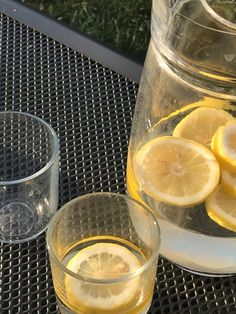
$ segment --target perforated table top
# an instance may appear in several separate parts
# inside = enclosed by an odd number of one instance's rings
[[[18,110],[32,113],[46,120],[56,131],[60,139],[61,150],[60,181],[60,205],[79,195],[95,191],[125,192],[125,178],[127,147],[136,95],[138,86],[132,81],[102,65],[23,24],[1,13],[0,22],[0,110]],[[57,309],[44,233],[35,240],[27,243],[14,245],[0,244],[0,313],[6,314],[43,313],[57,313]],[[236,277],[224,278],[207,278],[187,273],[160,257],[157,276],[157,283],[152,304],[149,313],[236,313],[236,301],[235,297],[236,283]]]

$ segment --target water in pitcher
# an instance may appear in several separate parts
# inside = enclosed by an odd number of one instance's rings
[[[162,236],[161,254],[173,262],[193,272],[220,276],[236,273],[236,114],[235,110],[236,92],[235,78],[236,58],[236,30],[230,8],[219,1],[153,1],[152,36],[146,60],[139,91],[130,140],[127,170],[127,188],[130,195],[148,206],[159,218]]]

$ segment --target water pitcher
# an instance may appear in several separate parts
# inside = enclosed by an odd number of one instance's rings
[[[151,37],[139,89],[129,146],[127,170],[127,187],[129,195],[147,205],[159,219],[162,237],[161,255],[183,268],[196,273],[218,276],[236,274],[236,106],[236,2],[219,0],[153,0],[151,26]]]

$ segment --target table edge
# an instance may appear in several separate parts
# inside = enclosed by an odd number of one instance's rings
[[[0,0],[0,12],[7,15],[12,18],[44,34],[73,49],[116,72],[128,78],[137,83],[139,83],[143,67],[142,65],[117,52],[86,36],[80,33],[75,31],[51,18],[48,17],[18,2],[11,0]]]

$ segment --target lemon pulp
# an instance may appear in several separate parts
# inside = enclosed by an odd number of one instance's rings
[[[230,114],[225,111],[221,109],[210,108],[206,107],[201,107],[196,109],[189,114],[183,119],[177,125],[174,130],[173,136],[178,137],[182,137],[190,139],[195,141],[209,148],[211,147],[212,138],[218,127],[224,125],[233,119],[233,118]]]
[[[139,287],[139,275],[129,280],[115,282],[115,280],[134,272],[141,267],[141,262],[133,253],[123,246],[113,243],[100,242],[82,249],[71,258],[66,266],[69,270],[82,276],[86,279],[87,278],[99,280],[102,279],[107,280],[112,279],[114,283],[99,284],[84,280],[80,281],[73,277],[66,275],[65,281],[65,285],[68,301],[75,308],[83,307],[101,311],[114,311],[121,306],[132,301]]]
[[[145,144],[139,149],[134,157],[134,172],[142,189],[153,197],[164,203],[171,204],[178,206],[189,206],[203,202],[209,194],[211,194],[218,184],[220,175],[219,166],[217,161],[212,152],[199,143],[183,138],[177,138],[169,136],[164,136],[155,138]]]
[[[219,185],[215,191],[209,197],[206,201],[206,207],[208,214],[212,220],[213,220],[220,225],[230,230],[235,231],[236,231],[236,198],[227,193],[222,186],[223,185]]]
[[[219,127],[213,137],[211,146],[214,153],[223,168],[228,169],[228,171],[236,172],[236,120],[233,121],[228,123],[224,126]]]

